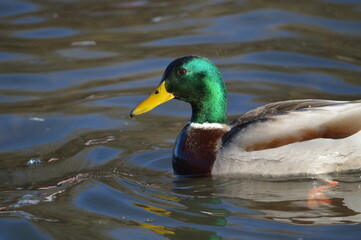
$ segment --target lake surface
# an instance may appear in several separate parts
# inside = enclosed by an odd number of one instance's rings
[[[215,178],[180,179],[173,177],[170,154],[177,134],[190,117],[190,105],[177,101],[171,101],[144,115],[131,119],[129,111],[153,91],[159,82],[164,69],[174,58],[190,54],[204,56],[215,62],[223,73],[229,93],[229,120],[250,109],[274,101],[308,98],[347,100],[361,99],[361,0],[315,0],[293,1],[271,0],[241,1],[170,1],[148,0],[125,1],[103,0],[80,1],[72,0],[0,0],[0,239],[262,239],[361,239],[361,173],[316,178],[275,181],[256,179],[219,177]],[[325,178],[339,180],[339,184],[313,200],[307,200],[313,188],[326,184]]]

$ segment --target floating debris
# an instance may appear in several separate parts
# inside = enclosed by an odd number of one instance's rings
[[[79,41],[73,42],[72,41],[71,46],[92,46],[96,45],[96,41],[91,40],[87,40],[85,41]]]
[[[43,118],[35,117],[31,117],[33,118],[29,118],[29,120],[35,121],[39,121],[42,122],[46,120]]]
[[[115,137],[113,136],[109,136],[102,138],[98,139],[94,139],[88,140],[85,144],[86,146],[93,145],[102,144],[112,141],[116,140],[115,139]]]
[[[154,17],[150,20],[154,23],[157,23],[163,20],[163,17],[161,16],[156,16],[158,17]]]
[[[83,180],[85,180],[83,179],[89,175],[87,174],[80,174],[82,173],[78,174],[74,177],[69,178],[65,180],[63,180],[57,183],[57,186],[60,186],[66,183],[77,183]]]
[[[54,201],[57,197],[57,195],[65,192],[65,190],[60,190],[56,192],[51,194],[50,195],[45,197],[46,200],[43,202],[50,202]]]
[[[156,219],[152,218],[148,218],[144,221],[150,223],[155,222]]]
[[[167,16],[158,16],[151,18],[151,22],[156,23],[163,22],[169,20],[173,18],[173,16],[169,15],[165,15]],[[182,14],[178,16],[183,17],[187,15],[185,14]]]
[[[41,190],[46,190],[57,187],[55,186],[49,186],[45,187],[39,187],[36,189]]]
[[[51,162],[59,160],[61,158],[51,158],[47,161],[50,162]]]
[[[32,158],[24,165],[30,166],[34,166],[38,165],[42,163],[42,160],[38,158]]]
[[[335,55],[335,57],[341,60],[350,62],[354,62],[356,60],[354,58],[346,56],[339,55]]]

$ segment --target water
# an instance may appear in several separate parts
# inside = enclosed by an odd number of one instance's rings
[[[128,112],[154,90],[166,65],[176,57],[192,54],[206,56],[216,63],[223,72],[229,94],[229,120],[250,109],[272,101],[305,98],[316,98],[352,100],[361,98],[361,2],[356,0],[260,1],[136,1],[2,0],[0,6],[0,239],[323,239],[359,239],[361,232],[361,188],[360,173],[333,177],[341,182],[318,198],[324,201],[306,201],[312,188],[326,184],[323,179],[309,179],[273,181],[240,178],[236,179],[220,178],[178,179],[171,174],[171,151],[177,134],[190,117],[190,107],[183,102],[171,101],[144,115],[131,119]]]

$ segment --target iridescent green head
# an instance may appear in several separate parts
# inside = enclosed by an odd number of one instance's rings
[[[226,123],[227,99],[227,95],[223,79],[219,70],[215,65],[206,58],[195,56],[187,56],[176,59],[169,64],[164,73],[159,87],[150,97],[136,107],[131,114],[132,116],[141,114],[150,110],[160,104],[173,98],[181,100],[190,103],[192,107],[192,116],[191,121],[198,123],[210,122],[211,123]]]

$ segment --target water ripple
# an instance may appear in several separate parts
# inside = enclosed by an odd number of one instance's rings
[[[14,32],[14,36],[19,38],[32,39],[43,39],[62,38],[72,36],[78,34],[78,31],[73,29],[57,27],[50,27],[48,28],[44,28],[28,30],[22,30]]]
[[[39,9],[41,7],[40,6],[36,4],[18,0],[6,1],[8,0],[2,0],[0,3],[0,18],[13,17],[11,16],[19,15],[35,11]]]
[[[172,171],[172,150],[177,134],[189,118],[191,109],[187,103],[172,101],[136,118],[129,118],[129,111],[152,92],[161,79],[163,70],[173,58],[185,55],[201,55],[213,60],[222,72],[228,91],[229,120],[261,104],[298,98],[319,98],[341,100],[361,99],[360,69],[361,3],[354,0],[311,0],[286,2],[281,0],[238,1],[196,0],[191,2],[143,0],[135,1],[22,0],[0,1],[0,166],[0,230],[2,238],[68,239],[76,235],[86,239],[228,239],[232,238],[267,239],[341,238],[359,239],[361,217],[359,173],[333,176],[319,176],[337,179],[340,183],[322,195],[323,199],[313,198],[313,208],[309,204],[309,192],[325,183],[324,179],[310,179],[263,181],[253,179],[205,178],[191,179],[174,177]]]

